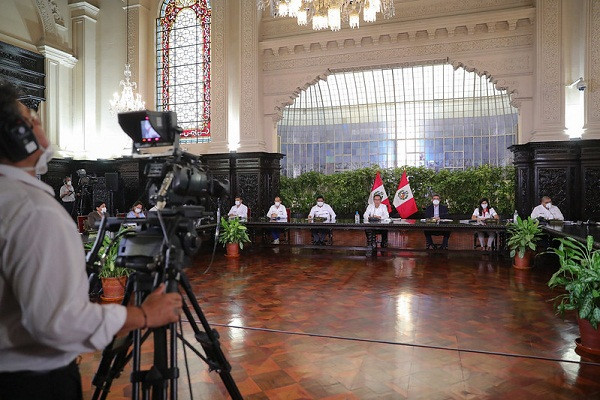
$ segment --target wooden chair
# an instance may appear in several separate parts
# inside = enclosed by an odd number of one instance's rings
[[[87,216],[77,216],[77,224],[78,232],[81,233],[85,233],[85,232],[87,229]]]

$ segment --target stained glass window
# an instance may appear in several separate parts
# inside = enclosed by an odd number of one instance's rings
[[[293,177],[308,171],[331,173],[374,165],[382,167],[425,166],[435,169],[463,169],[484,164],[506,165],[511,163],[512,153],[506,148],[515,143],[517,128],[517,109],[510,105],[510,95],[504,90],[498,90],[488,78],[461,68],[454,69],[448,62],[435,64],[366,70],[337,71],[302,91],[292,104],[286,107],[277,128],[280,139],[280,150],[285,156],[282,161],[283,174]]]
[[[183,128],[181,143],[198,143],[210,141],[210,77],[211,9],[209,0],[163,0],[160,16],[157,20],[157,110],[177,112],[178,125]]]

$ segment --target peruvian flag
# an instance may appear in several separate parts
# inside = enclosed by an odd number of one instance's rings
[[[418,211],[418,208],[411,189],[409,183],[406,173],[406,171],[404,171],[398,186],[398,188],[394,197],[393,204],[402,218],[407,218],[411,215]]]
[[[387,206],[389,212],[391,211],[391,207],[390,202],[385,190],[382,179],[381,178],[379,170],[376,175],[370,195],[368,200],[368,204],[374,204],[373,197],[377,194],[381,196],[381,202]]]

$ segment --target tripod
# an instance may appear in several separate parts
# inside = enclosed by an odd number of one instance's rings
[[[140,305],[145,297],[161,282],[166,282],[168,292],[179,291],[183,297],[183,311],[194,333],[194,336],[204,351],[204,356],[183,337],[183,332],[178,332],[176,323],[161,327],[150,329],[143,333],[138,329],[121,338],[116,338],[103,351],[102,358],[92,383],[96,388],[92,400],[107,399],[113,380],[119,377],[128,362],[132,360],[132,399],[173,400],[177,399],[177,380],[179,376],[179,369],[177,365],[177,338],[182,341],[184,349],[187,347],[206,363],[211,371],[217,371],[228,392],[232,399],[243,399],[230,372],[231,368],[220,346],[218,332],[211,328],[197,301],[187,277],[182,269],[184,256],[182,249],[170,245],[157,259],[166,266],[161,270],[149,271],[146,260],[133,256],[125,265],[137,271],[131,275],[127,285],[123,305],[129,304],[132,297],[135,305]],[[154,362],[152,367],[145,371],[141,371],[141,345],[153,334],[154,348]],[[106,218],[102,219],[99,232],[103,232],[106,224]],[[176,219],[172,229],[177,230],[179,219]],[[196,318],[201,322],[202,330],[196,322]]]

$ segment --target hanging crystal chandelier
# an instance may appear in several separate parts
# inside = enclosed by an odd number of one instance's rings
[[[394,16],[394,0],[257,0],[258,7],[262,10],[270,10],[271,15],[279,17],[292,17],[297,19],[298,25],[307,25],[308,21],[312,19],[312,29],[319,30],[329,28],[333,31],[337,31],[341,29],[342,20],[347,21],[351,28],[358,28],[360,23],[360,13],[363,12],[363,20],[366,22],[375,22],[378,13],[382,13],[384,18],[390,18]]]
[[[126,33],[127,37],[126,42],[126,61],[124,73],[125,79],[120,81],[120,85],[122,89],[121,93],[115,92],[111,101],[110,99],[110,110],[113,115],[120,113],[145,109],[145,103],[142,99],[140,94],[135,92],[137,85],[136,83],[131,81],[131,73],[129,61],[129,1],[127,1],[126,19],[127,17],[126,26]]]
[[[134,82],[130,82],[131,74],[130,66],[127,62],[124,72],[125,80],[120,80],[120,85],[122,89],[121,93],[115,92],[111,101],[110,99],[110,108],[112,113],[115,114],[125,112],[141,110],[145,109],[145,103],[142,99],[140,93],[133,93],[138,85]]]

